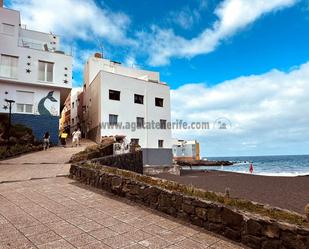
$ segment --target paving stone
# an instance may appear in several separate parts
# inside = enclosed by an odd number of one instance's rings
[[[171,243],[158,237],[154,236],[152,237],[139,242],[139,244],[147,248],[151,249],[155,249],[164,248],[170,245]]]
[[[129,246],[135,244],[135,243],[131,238],[127,237],[122,234],[106,239],[104,239],[103,242],[104,243],[113,248],[121,248]]]
[[[46,244],[50,242],[51,242],[62,239],[61,238],[61,237],[52,231],[47,231],[49,232],[46,232],[38,234],[27,236],[35,245],[39,245]]]
[[[66,239],[67,241],[76,247],[80,247],[91,243],[98,242],[96,239],[88,234],[84,233],[80,234],[79,235],[67,238]]]
[[[114,231],[109,229],[110,228],[101,228],[101,229],[89,232],[91,233],[88,234],[90,234],[94,237],[99,240],[101,240],[116,236],[117,234],[118,236],[118,233]]]

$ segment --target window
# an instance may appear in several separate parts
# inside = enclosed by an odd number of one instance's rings
[[[53,82],[53,71],[54,63],[49,62],[39,61],[39,72],[38,79],[41,81],[49,82]]]
[[[160,119],[160,129],[166,129],[166,120],[164,120]]]
[[[134,94],[134,103],[141,104],[143,104],[144,98],[144,96],[142,95]]]
[[[120,91],[113,90],[109,90],[109,99],[114,100],[120,101]]]
[[[112,125],[116,125],[118,122],[118,115],[110,114],[109,115],[109,124]]]
[[[161,140],[158,140],[158,148],[163,148],[163,142],[165,141]]]
[[[139,139],[135,138],[132,138],[131,140],[131,144],[134,145],[139,145]]]
[[[72,102],[72,107],[74,110],[74,104],[76,103]]]
[[[136,118],[137,122],[137,128],[143,128],[144,126],[144,118],[142,117],[138,117]]]
[[[16,91],[16,112],[21,113],[33,113],[33,104],[34,94],[33,92],[21,91]]]
[[[74,118],[72,118],[72,124],[74,124]]]
[[[155,98],[155,106],[162,107],[163,107],[163,99],[161,98]]]
[[[3,33],[11,35],[14,35],[15,30],[15,26],[11,24],[2,23],[2,29]]]
[[[2,54],[1,56],[0,73],[1,76],[11,78],[17,78],[18,61],[18,57],[6,55]]]

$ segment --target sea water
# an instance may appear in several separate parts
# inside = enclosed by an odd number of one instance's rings
[[[309,155],[286,156],[262,156],[240,157],[211,157],[207,160],[216,160],[221,161],[221,160],[234,162],[234,165],[230,166],[208,167],[202,166],[195,169],[204,169],[225,171],[250,174],[249,169],[251,162],[253,165],[254,170],[252,174],[260,175],[275,176],[300,176],[309,175]]]

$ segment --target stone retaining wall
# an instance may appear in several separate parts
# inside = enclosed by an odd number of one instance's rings
[[[105,156],[100,158],[96,158],[90,161],[97,164],[104,165],[121,169],[123,169],[131,171],[138,173],[143,174],[143,155],[142,151],[136,151],[138,152],[115,155]]]
[[[208,230],[222,235],[230,239],[244,244],[252,248],[263,249],[309,249],[309,229],[291,224],[288,224],[236,210],[230,207],[188,196],[178,192],[172,192],[162,188],[137,181],[129,177],[114,174],[107,171],[94,169],[76,165],[72,165],[70,171],[70,177],[90,185],[113,193],[150,207],[204,228]]]

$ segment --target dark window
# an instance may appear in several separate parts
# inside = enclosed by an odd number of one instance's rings
[[[142,117],[138,117],[136,118],[137,122],[137,128],[143,128],[144,126],[144,118]]]
[[[163,142],[165,141],[161,140],[158,140],[158,146],[159,148],[163,148]]]
[[[72,107],[74,110],[74,102],[72,102]]]
[[[114,100],[120,101],[120,91],[113,90],[109,90],[109,99]]]
[[[134,94],[134,103],[141,104],[143,104],[144,100],[144,96],[142,95]]]
[[[166,120],[164,120],[160,119],[160,129],[166,129]]]
[[[135,145],[139,145],[139,139],[133,138],[131,140],[131,144]]]
[[[163,107],[163,99],[161,98],[155,98],[155,106],[162,107]]]
[[[116,125],[118,122],[118,115],[110,114],[109,115],[109,124],[112,125]]]

